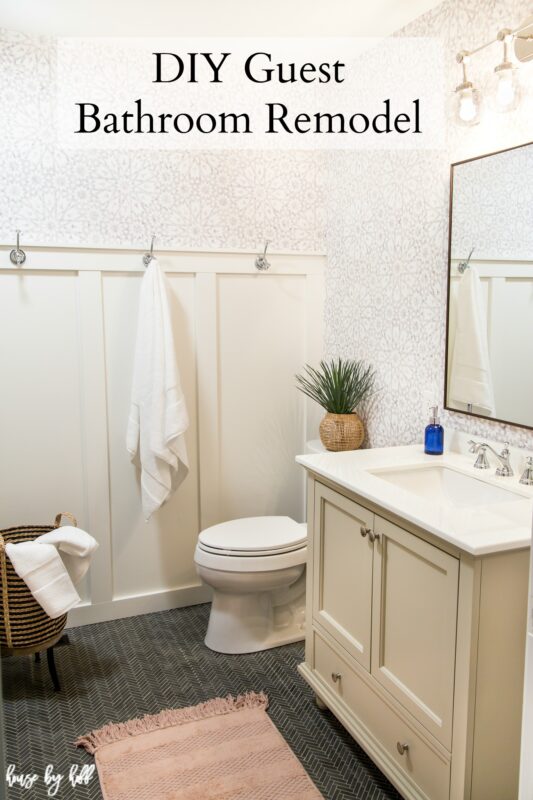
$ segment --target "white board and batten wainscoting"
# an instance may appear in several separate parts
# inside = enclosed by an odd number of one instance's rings
[[[81,588],[83,603],[69,614],[69,625],[79,625],[202,602],[210,598],[194,572],[193,554],[199,529],[235,517],[283,513],[304,520],[304,477],[294,460],[309,438],[315,438],[318,414],[295,388],[294,374],[307,362],[316,363],[322,354],[323,255],[270,253],[271,269],[263,274],[254,269],[254,252],[162,252],[157,255],[170,283],[172,316],[180,371],[191,421],[186,437],[191,472],[171,500],[146,524],[142,515],[138,469],[131,463],[124,444],[129,407],[139,290],[144,269],[140,251],[28,247],[26,264],[16,269],[9,260],[10,247],[0,247],[0,476],[1,498],[0,526],[52,522],[57,511],[67,510],[100,542],[87,580]]]
[[[474,259],[470,261],[477,269],[480,278],[487,322],[487,334],[495,396],[497,418],[523,421],[531,419],[530,399],[533,394],[533,371],[528,367],[533,361],[533,339],[530,328],[533,309],[533,261],[479,260]],[[451,259],[451,300],[455,300],[461,278],[457,268],[459,259]],[[453,352],[456,304],[451,301],[449,353]],[[467,410],[467,405],[454,402],[454,408]],[[481,411],[482,415],[487,415],[485,410],[474,407],[473,411]],[[515,359],[509,354],[516,354]],[[517,363],[522,366],[517,370]]]

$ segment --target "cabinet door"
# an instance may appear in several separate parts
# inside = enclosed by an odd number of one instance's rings
[[[314,528],[315,534],[314,549],[313,616],[352,656],[369,671],[370,665],[372,593],[373,545],[368,531],[373,525],[374,515],[366,509],[318,483],[315,490]]]
[[[459,560],[414,535],[376,516],[375,525],[376,534],[373,599],[372,675],[399,701],[441,742],[450,750],[451,745],[459,569]]]

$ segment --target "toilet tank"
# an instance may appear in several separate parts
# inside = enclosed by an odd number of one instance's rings
[[[326,450],[319,439],[314,440],[306,441],[305,454],[313,454],[317,453],[326,452]]]

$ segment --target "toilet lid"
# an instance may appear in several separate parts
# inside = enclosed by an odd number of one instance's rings
[[[238,519],[219,524],[202,531],[199,536],[199,545],[204,551],[222,554],[248,555],[252,556],[280,554],[302,548],[306,545],[307,537],[307,527],[298,523],[286,516],[269,516]]]

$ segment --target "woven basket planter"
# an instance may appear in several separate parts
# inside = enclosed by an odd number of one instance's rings
[[[70,513],[57,514],[54,525],[22,526],[0,530],[0,588],[1,592],[0,615],[0,648],[3,655],[24,655],[46,650],[58,641],[61,636],[67,620],[67,614],[52,620],[35,599],[23,580],[18,576],[5,552],[5,545],[9,542],[16,543],[33,540],[41,535],[59,527],[62,516],[68,517],[73,525],[78,525],[75,519]]]
[[[362,420],[356,413],[346,414],[335,414],[327,412],[320,424],[319,429],[321,442],[328,451],[342,451],[355,450],[359,448],[364,440],[365,432],[364,426]]]

